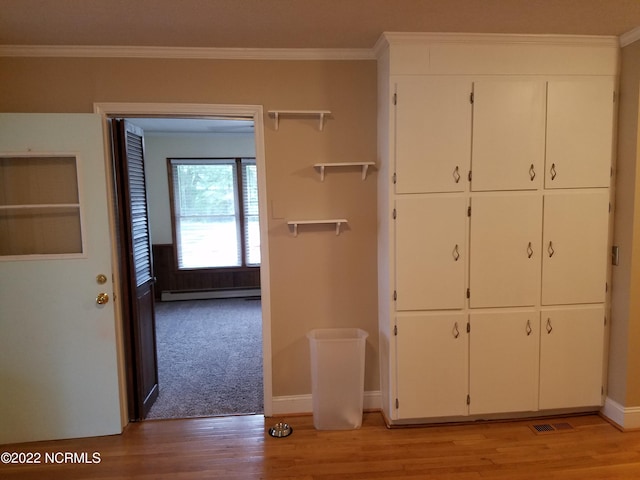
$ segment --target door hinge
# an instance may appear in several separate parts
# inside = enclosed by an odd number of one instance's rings
[[[395,220],[397,217],[397,212],[395,208],[394,207],[392,214],[393,219]]]
[[[397,93],[394,93],[393,96],[393,105],[397,105]]]
[[[470,95],[469,99],[471,104],[475,103],[474,102],[474,92],[471,92]]]
[[[398,332],[398,329],[396,324],[394,327],[394,336],[397,336]]]
[[[605,293],[608,293],[608,282],[605,282]]]
[[[394,172],[392,177],[392,181],[394,185],[396,184],[397,180],[397,176],[395,172]]]
[[[471,327],[470,323],[467,323],[467,325],[466,329],[467,333],[470,333],[471,329]]]
[[[604,319],[604,326],[607,326],[607,318],[605,314]]]
[[[468,181],[471,182],[472,180],[472,173],[471,169],[468,173]]]
[[[467,395],[466,402],[467,405],[470,405],[470,395]]]
[[[470,217],[471,215],[471,206],[468,206],[467,212],[467,216]]]
[[[612,207],[610,201],[608,207],[608,212],[611,213]]]
[[[466,298],[469,299],[470,299],[470,288],[467,288],[466,293]]]
[[[396,301],[397,299],[397,292],[398,291],[394,290],[393,295],[393,300]]]
[[[398,398],[396,398],[395,403],[396,409],[399,409],[399,402]]]

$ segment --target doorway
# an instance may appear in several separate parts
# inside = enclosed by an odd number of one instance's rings
[[[253,122],[254,128],[253,142],[255,146],[255,161],[257,174],[260,227],[260,250],[262,258],[260,272],[261,300],[258,305],[262,320],[262,390],[264,402],[263,413],[269,417],[271,410],[270,331],[270,311],[268,275],[269,268],[268,259],[268,240],[266,236],[266,189],[262,111],[262,106],[226,106],[204,105],[174,105],[106,104],[98,104],[95,112],[102,114],[104,119],[116,117],[133,118],[151,117],[158,118],[164,118],[168,120],[203,118],[215,119],[226,118],[246,119]],[[127,344],[123,340],[121,356],[123,360],[127,358]],[[129,398],[131,395],[131,385],[125,389]],[[221,303],[225,300],[215,300]]]

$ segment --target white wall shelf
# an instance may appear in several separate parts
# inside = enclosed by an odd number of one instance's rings
[[[319,169],[320,173],[320,177],[321,181],[324,181],[325,175],[325,168],[330,167],[345,167],[362,166],[362,180],[366,179],[368,168],[375,165],[375,162],[344,162],[342,163],[318,163],[314,164],[314,167]]]
[[[285,116],[294,117],[312,117],[319,116],[319,130],[323,132],[325,117],[331,114],[331,111],[327,110],[269,110],[268,112],[269,116],[273,117],[275,122],[275,130],[279,130],[279,122],[280,118]]]
[[[336,235],[340,235],[340,228],[343,223],[345,224],[349,222],[345,219],[328,219],[324,220],[295,220],[287,221],[288,226],[293,226],[293,234],[296,238],[298,234],[298,225],[306,225],[329,224],[335,224],[336,228]]]

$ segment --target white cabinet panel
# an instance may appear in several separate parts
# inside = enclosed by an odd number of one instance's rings
[[[471,329],[470,336],[470,414],[481,414],[502,412],[537,411],[538,394],[539,315],[535,310],[503,312],[471,313],[470,318]]]
[[[544,162],[545,130],[545,102],[546,84],[541,81],[518,81],[485,80],[474,82],[472,170],[472,191],[507,190],[527,190],[540,188]]]
[[[543,309],[541,314],[540,335],[540,409],[566,408],[602,405],[604,330],[604,305],[586,307],[572,308]]]
[[[464,307],[466,291],[465,287],[466,243],[466,199],[460,196],[413,196],[396,198],[396,289],[397,293],[396,310],[404,310],[458,309]]]
[[[608,187],[610,183],[610,172],[612,156],[613,123],[614,115],[614,81],[610,79],[589,80],[555,81],[548,82],[546,163],[545,172],[545,188]]]
[[[542,289],[542,305],[593,303],[605,302],[608,250],[609,193],[608,189],[585,191],[575,191],[559,194],[547,194],[544,198]]]
[[[468,339],[466,314],[450,313],[426,314],[397,315],[397,383],[398,417],[403,419],[466,415],[468,408],[466,402],[468,383]]]
[[[470,258],[470,307],[480,307],[531,306],[537,304],[539,296],[539,285],[541,257],[542,200],[538,194],[492,194],[473,197],[471,201]]]
[[[471,83],[469,79],[449,77],[396,76],[397,106],[396,104],[395,151],[396,193],[439,192],[459,192],[465,190],[469,168],[471,151],[471,105],[470,101]]]

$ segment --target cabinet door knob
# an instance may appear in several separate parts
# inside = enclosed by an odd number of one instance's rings
[[[548,249],[548,253],[550,258],[554,255],[555,251],[552,244],[552,241],[549,241]]]
[[[553,328],[551,324],[550,318],[547,319],[546,327],[547,333],[550,334],[552,332]]]
[[[454,338],[456,339],[459,337],[460,333],[457,322],[455,322],[454,327],[452,333]]]
[[[533,164],[532,163],[529,170],[530,180],[532,181],[534,180],[536,176],[535,169]]]
[[[551,180],[553,180],[556,178],[557,174],[555,167],[555,163],[553,163],[550,169],[550,172]]]
[[[459,168],[460,167],[456,166],[453,172],[453,177],[456,184],[460,182],[461,176],[459,172]]]
[[[454,260],[454,261],[458,261],[460,257],[459,251],[458,248],[459,248],[457,243],[454,248],[452,253]]]
[[[528,242],[527,251],[528,258],[532,258],[534,252],[532,248],[532,243],[530,242]]]
[[[526,332],[527,336],[530,336],[532,332],[532,329],[531,324],[529,318],[527,321],[526,328]]]

